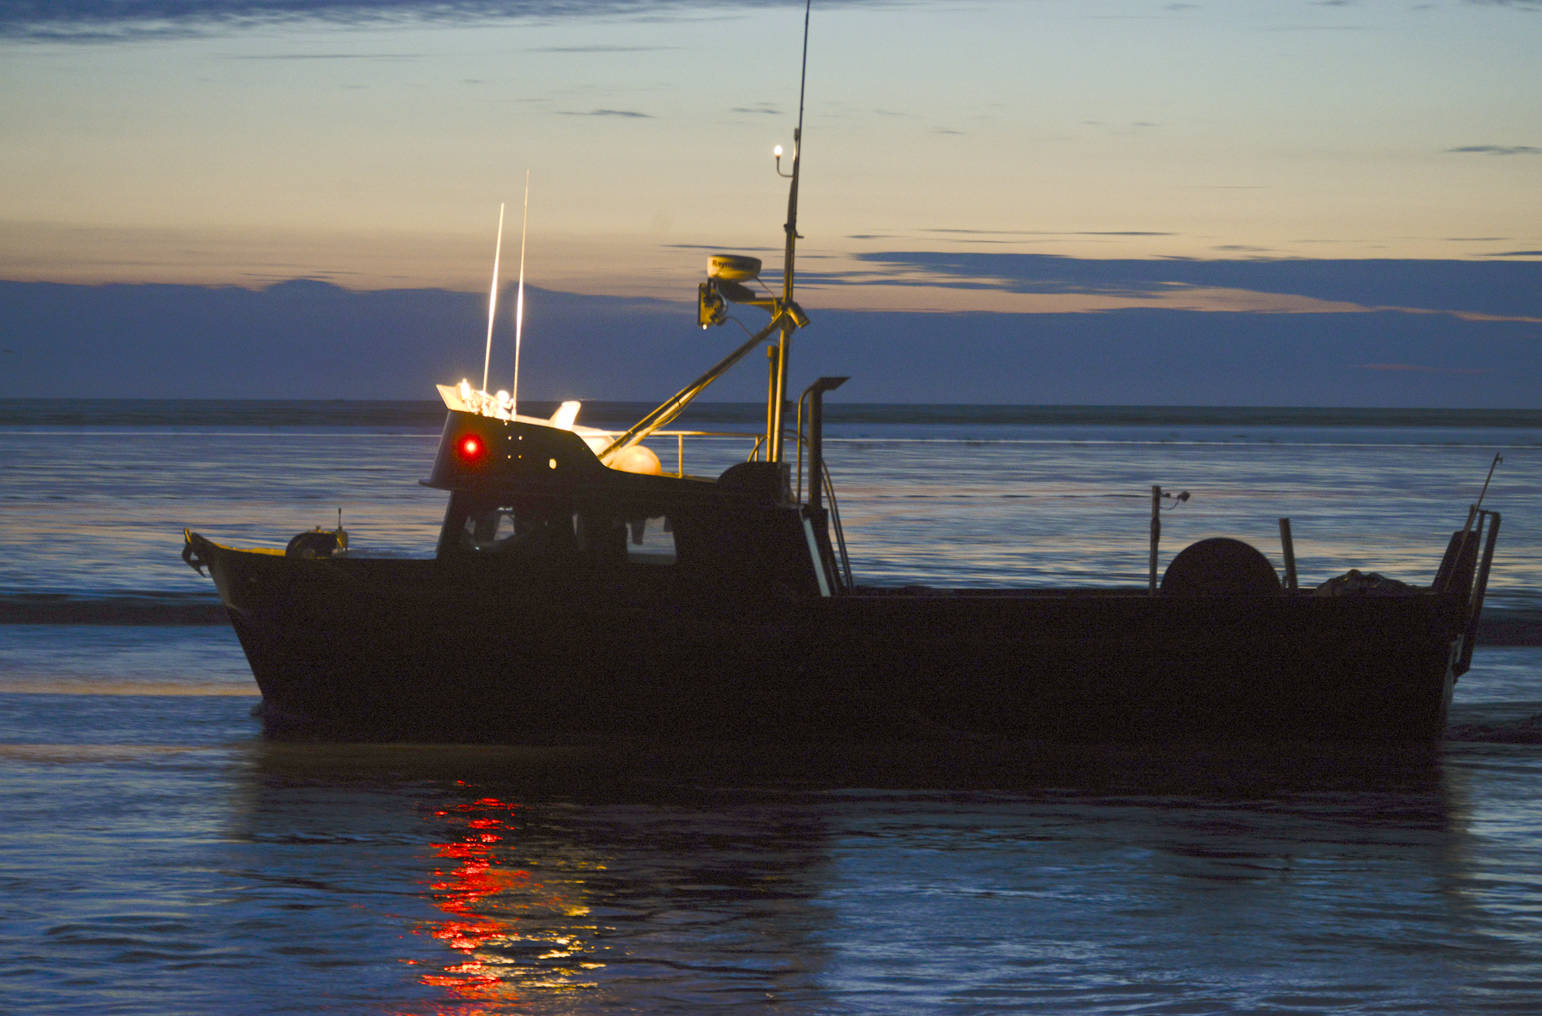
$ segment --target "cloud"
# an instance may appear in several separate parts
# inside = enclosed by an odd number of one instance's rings
[[[1542,155],[1542,147],[1530,146],[1512,146],[1485,144],[1454,147],[1446,149],[1446,153],[1455,154],[1481,154],[1505,156],[1518,155]]]
[[[1361,369],[1374,371],[1458,375],[1475,375],[1493,373],[1490,368],[1441,367],[1418,364],[1400,363],[1363,363],[1355,366]]]
[[[653,52],[663,52],[676,50],[681,47],[659,46],[629,46],[596,44],[594,45],[583,45],[536,47],[528,49],[526,52],[556,54],[628,53]]]
[[[1170,232],[1121,230],[1097,231],[1049,231],[1027,230],[993,230],[973,228],[960,228],[936,227],[920,230],[920,232],[930,234],[967,237],[974,236],[996,236],[1012,238],[1035,237],[1105,237],[1109,236],[1126,237],[1159,237],[1176,235]]]
[[[1100,120],[1087,119],[1080,122],[1084,126],[1100,129],[1106,133],[1117,136],[1127,136],[1139,131],[1154,129],[1160,126],[1157,122],[1146,120],[1135,120],[1124,122],[1112,123]]]
[[[572,116],[601,117],[608,117],[632,119],[640,119],[653,118],[652,114],[631,110],[620,110],[604,108],[598,108],[590,111],[561,111],[559,115]]]
[[[1034,254],[979,252],[897,252],[862,253],[857,259],[875,270],[867,285],[914,285],[923,278],[929,285],[1020,294],[1081,294],[1171,302],[1175,295],[1205,291],[1262,294],[1324,302],[1346,310],[1396,309],[1424,313],[1476,316],[1534,321],[1542,320],[1542,266],[1532,261],[1248,258],[1219,259],[1097,260]]]
[[[1348,314],[1215,313],[1147,308],[1092,314],[920,313],[822,308],[804,296],[815,326],[795,357],[799,376],[851,375],[842,402],[959,402],[1068,404],[1296,405],[1539,408],[1542,386],[1535,326],[1391,312]],[[0,281],[0,320],[6,323],[0,397],[179,397],[336,398],[341,376],[351,398],[426,398],[432,383],[479,375],[484,356],[485,300],[477,294],[424,289],[356,292],[313,280],[297,280],[255,291],[231,287],[144,285],[84,286]],[[529,286],[522,372],[532,399],[656,400],[720,355],[703,347],[691,304],[564,293]],[[709,399],[749,401],[763,396],[765,370],[748,365],[713,387]],[[503,319],[494,338],[496,360],[512,348],[512,321]],[[423,334],[463,335],[466,341],[423,343]]]
[[[506,0],[112,0],[8,0],[0,5],[0,38],[91,44],[207,35],[279,23],[303,21],[362,26],[450,22],[461,24],[495,21],[579,18],[655,17],[661,14],[689,15],[709,8],[702,0],[523,0],[514,4]],[[824,0],[825,7],[900,6],[904,0]],[[737,0],[738,7],[765,8],[786,6],[788,0]]]
[[[417,60],[422,58],[422,54],[407,52],[350,53],[342,52],[327,52],[323,53],[244,54],[234,54],[224,58],[239,61],[276,61],[363,60],[388,62]]]
[[[388,0],[367,4],[361,0],[119,0],[110,4],[92,0],[21,0],[0,6],[0,35],[47,41],[109,42],[155,37],[202,35],[216,31],[296,20],[378,24],[456,14],[468,18],[485,17],[496,9],[492,2],[461,2],[431,3]]]

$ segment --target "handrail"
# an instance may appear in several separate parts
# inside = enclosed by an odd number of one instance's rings
[[[650,437],[676,438],[676,450],[677,454],[675,476],[684,476],[684,446],[686,437],[714,439],[737,439],[752,440],[752,444],[748,459],[753,460],[764,441],[764,436],[758,432],[739,431],[677,430],[655,430]],[[622,431],[594,431],[592,436],[613,437]]]
[[[803,499],[804,465],[804,451],[811,443],[811,436],[805,433],[805,405],[815,393],[817,383],[805,389],[800,395],[796,405],[795,428],[794,432],[797,449],[796,465],[793,473],[796,478],[795,499],[801,503]]]
[[[838,506],[832,481],[827,466],[822,462],[823,481],[829,508],[831,525],[836,538],[836,547],[840,562],[844,587],[848,591],[853,588],[854,582]]]

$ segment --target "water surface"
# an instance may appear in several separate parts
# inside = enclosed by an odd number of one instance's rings
[[[268,744],[251,714],[256,689],[207,583],[178,560],[184,525],[232,543],[271,544],[342,515],[361,552],[427,554],[444,508],[441,494],[421,487],[438,433],[438,413],[414,404],[162,405],[86,410],[0,404],[0,984],[6,1012],[461,1014],[626,1012],[1527,1013],[1542,1007],[1542,650],[1536,638],[1542,573],[1542,421],[1501,415],[928,407],[915,418],[887,407],[834,408],[828,450],[855,567],[865,582],[963,585],[1144,584],[1151,484],[1193,495],[1163,517],[1163,559],[1203,535],[1240,535],[1279,561],[1278,516],[1291,517],[1303,583],[1359,567],[1426,582],[1497,451],[1504,456],[1487,503],[1505,514],[1490,599],[1497,625],[1458,687],[1449,739],[1425,751],[1069,749],[936,740],[898,746],[752,751],[733,745],[674,751],[644,742],[587,749]],[[688,427],[752,430],[757,410],[710,406]],[[708,473],[736,460],[738,446],[688,445],[687,468]],[[630,423],[629,407],[586,407],[588,423]]]

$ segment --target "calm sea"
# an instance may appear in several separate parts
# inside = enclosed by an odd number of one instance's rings
[[[830,396],[828,456],[859,581],[956,585],[1145,584],[1151,485],[1192,496],[1162,515],[1162,558],[1207,535],[1237,535],[1280,561],[1278,518],[1291,518],[1301,582],[1314,584],[1353,567],[1426,583],[1497,453],[1503,456],[1484,504],[1504,513],[1482,645],[1458,688],[1450,737],[1435,750],[1385,757],[1342,751],[1005,750],[972,743],[765,753],[639,745],[596,750],[265,743],[251,714],[256,691],[208,583],[178,560],[184,525],[228,543],[272,545],[340,515],[356,552],[420,555],[432,548],[443,495],[423,487],[443,413],[428,403],[0,403],[0,1011],[29,1014],[778,1012],[787,1013],[1536,1013],[1542,1005],[1542,413],[844,406]],[[755,430],[755,407],[702,406],[676,426],[707,431]],[[689,440],[684,467],[710,475],[743,455],[740,442]],[[579,422],[621,427],[651,406],[586,406]],[[657,441],[662,460],[675,464],[675,441]]]

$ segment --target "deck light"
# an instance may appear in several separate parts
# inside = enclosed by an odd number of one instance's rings
[[[784,150],[782,145],[778,144],[773,147],[773,153],[776,165],[776,171],[779,176],[786,178],[792,178],[795,174],[784,172],[781,168],[781,161],[784,154]],[[797,152],[796,145],[799,132],[795,132],[795,144],[793,156],[795,161],[797,157]]]

